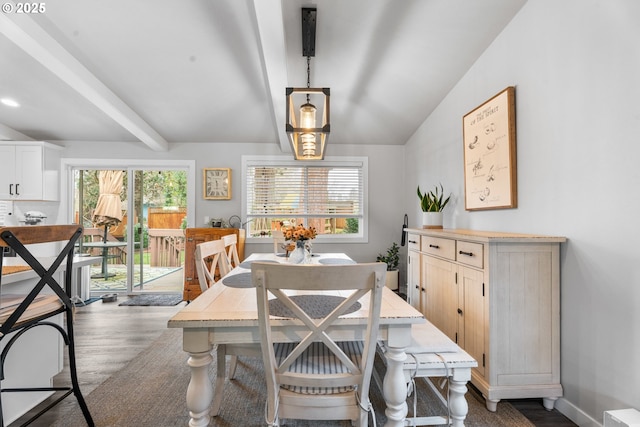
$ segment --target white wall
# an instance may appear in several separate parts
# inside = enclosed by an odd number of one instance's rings
[[[640,3],[635,0],[530,0],[407,143],[405,157],[406,169],[405,203],[414,225],[418,225],[419,211],[415,190],[417,185],[428,187],[440,182],[454,194],[455,202],[445,210],[445,226],[488,230],[526,232],[566,236],[569,240],[562,248],[561,283],[561,375],[565,396],[556,406],[580,425],[601,423],[603,410],[633,407],[640,409],[640,266],[638,214],[640,210],[640,167]],[[465,212],[462,154],[462,116],[506,87],[516,85],[518,209]]]
[[[277,144],[245,143],[241,144],[209,143],[188,143],[170,144],[170,150],[166,152],[154,152],[144,148],[141,144],[121,143],[104,144],[108,148],[103,152],[96,149],[98,142],[67,142],[63,157],[68,158],[149,159],[196,160],[195,223],[188,226],[202,227],[204,216],[227,219],[233,215],[241,215],[241,196],[242,192],[241,155],[283,155]],[[400,243],[402,219],[404,215],[402,185],[404,181],[403,170],[404,146],[352,145],[328,144],[326,156],[368,156],[369,162],[369,244],[314,244],[314,250],[328,252],[345,252],[359,262],[375,261],[376,255],[387,250],[393,241]],[[203,200],[202,195],[202,168],[227,167],[232,168],[232,199],[228,201],[224,200]],[[247,255],[253,252],[272,250],[272,242],[262,244],[247,244],[245,251]]]

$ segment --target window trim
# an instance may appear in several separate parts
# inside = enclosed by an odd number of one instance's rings
[[[241,205],[242,218],[247,218],[247,199],[246,176],[248,167],[257,165],[264,166],[289,166],[293,167],[316,166],[322,167],[339,166],[357,166],[362,168],[363,184],[362,182],[363,199],[361,228],[361,232],[357,236],[336,234],[326,235],[320,235],[316,238],[318,242],[325,243],[368,243],[368,157],[363,156],[343,157],[325,157],[325,160],[317,161],[299,161],[293,160],[290,156],[254,155],[242,155],[242,171],[243,183],[241,191],[242,207]],[[268,243],[272,242],[272,238],[256,237],[246,236],[246,243]]]

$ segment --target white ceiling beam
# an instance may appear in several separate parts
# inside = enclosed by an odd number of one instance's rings
[[[287,62],[285,44],[284,23],[281,0],[254,0],[254,4],[259,40],[261,47],[262,61],[269,91],[269,95],[273,105],[273,117],[277,131],[277,136],[282,151],[289,153],[291,149],[285,129],[286,114],[285,89],[288,85]]]
[[[0,124],[0,140],[5,141],[30,141],[34,139],[27,136],[1,123]]]
[[[168,142],[94,75],[28,16],[23,14],[0,14],[0,32],[19,47],[39,62],[93,104],[105,114],[136,137],[150,148],[156,151],[168,151]]]

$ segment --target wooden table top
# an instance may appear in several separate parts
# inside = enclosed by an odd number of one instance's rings
[[[227,287],[222,282],[224,278],[199,296],[168,321],[168,328],[202,328],[215,327],[258,326],[256,292],[254,287],[245,288]],[[381,309],[381,325],[392,324],[423,323],[424,319],[423,315],[391,290],[385,287]],[[344,324],[356,324],[367,318],[368,303],[367,298],[362,298],[360,309],[342,317]],[[284,258],[278,257],[272,253],[259,253],[250,255],[245,262],[257,260],[287,262]],[[335,258],[350,259],[345,254],[337,253],[327,253],[313,258],[313,264],[320,263],[320,259]],[[237,266],[229,275],[247,273],[251,270]],[[341,295],[340,291],[332,292],[326,291],[324,295]],[[291,295],[302,295],[306,292],[296,292]],[[307,291],[306,294],[318,294],[318,291],[312,292]]]

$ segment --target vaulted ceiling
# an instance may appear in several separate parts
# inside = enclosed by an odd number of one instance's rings
[[[109,141],[141,142],[153,150],[167,150],[172,142],[245,142],[279,144],[286,153],[290,151],[285,132],[285,87],[306,87],[306,58],[301,55],[301,7],[317,7],[316,55],[311,60],[311,87],[331,87],[331,132],[329,144],[404,144],[524,4],[522,0],[318,0],[313,4],[299,0],[57,0],[43,3],[44,13],[17,14],[17,3],[5,0],[13,9],[0,15],[0,98],[14,99],[20,107],[0,106],[0,140],[84,141],[88,144]]]

